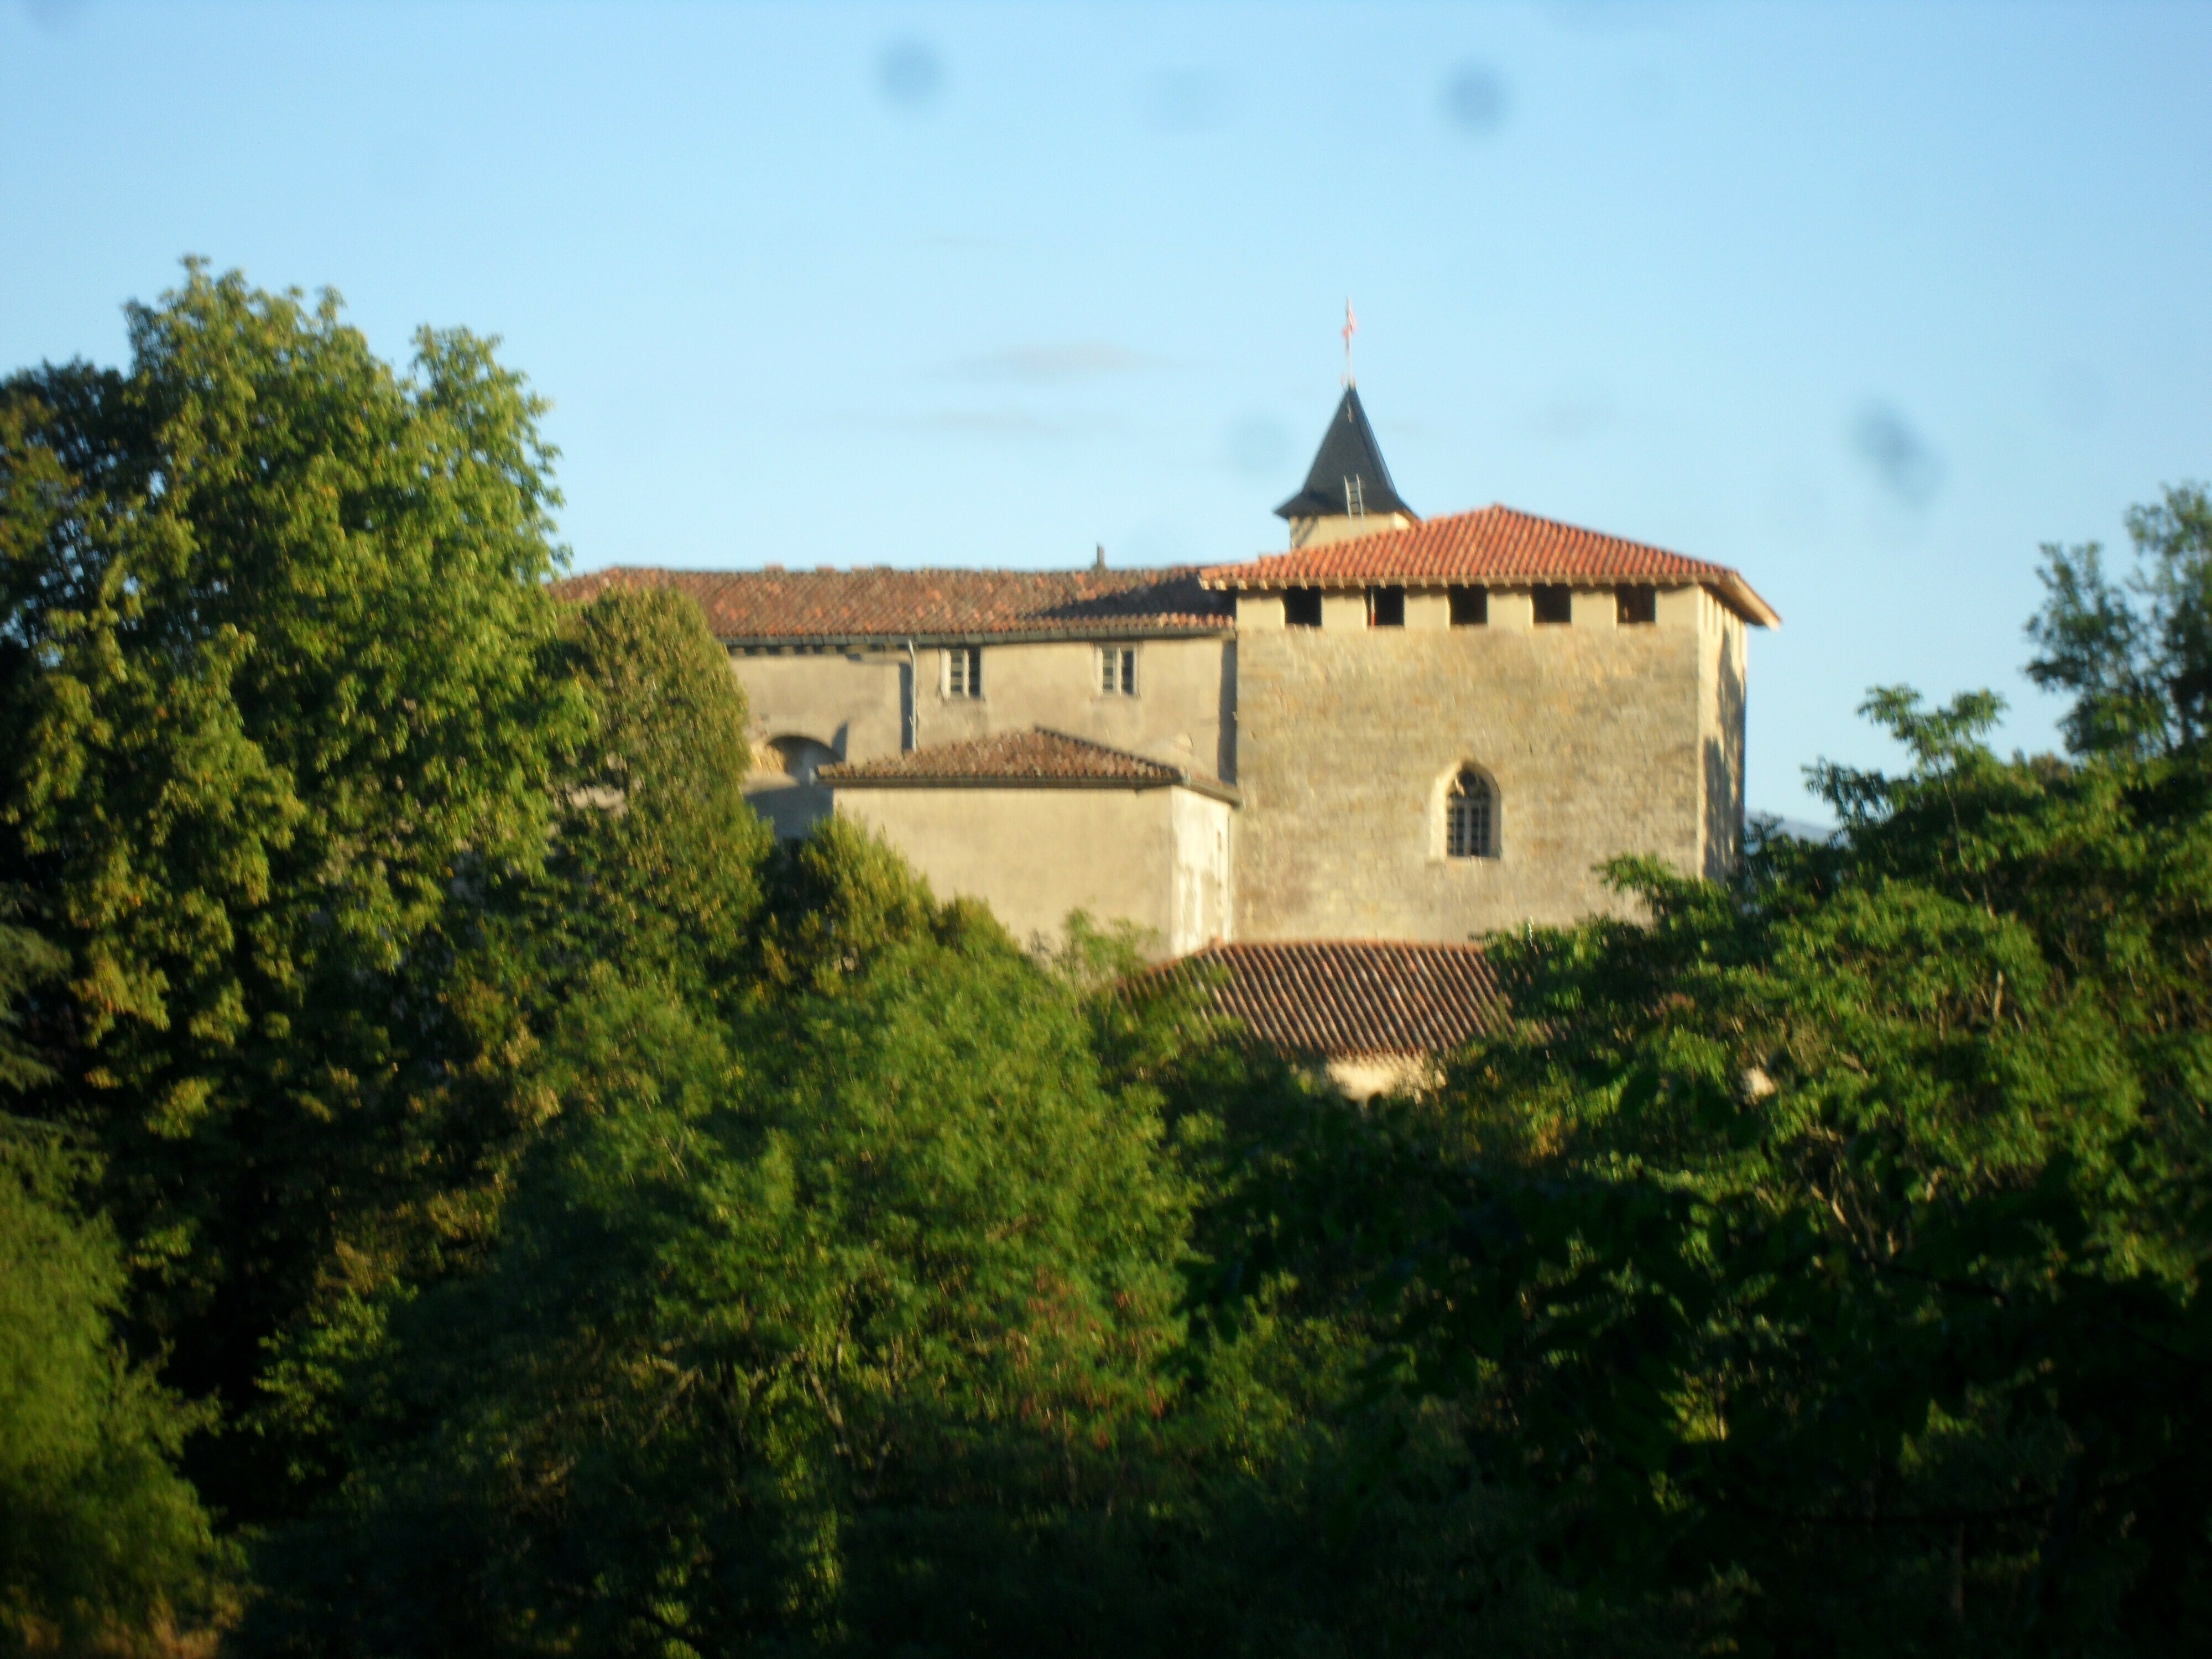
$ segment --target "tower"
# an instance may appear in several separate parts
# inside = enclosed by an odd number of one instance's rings
[[[1413,526],[1419,519],[1397,495],[1355,387],[1348,384],[1318,449],[1302,490],[1274,510],[1289,522],[1291,549],[1315,546]]]

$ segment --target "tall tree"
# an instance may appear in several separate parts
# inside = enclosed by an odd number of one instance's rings
[[[2136,568],[2121,582],[2106,575],[2098,544],[2044,548],[2046,605],[2027,629],[2040,651],[2027,667],[2037,684],[2071,693],[2075,702],[2063,721],[2069,745],[2075,753],[2168,753],[2200,745],[2212,734],[2212,501],[2200,484],[2168,487],[2161,501],[2130,508],[2126,521],[2136,558]]]
[[[106,1191],[138,1275],[141,1331],[174,1349],[172,1375],[187,1389],[246,1401],[262,1341],[297,1312],[349,1245],[374,1255],[380,1222],[487,1139],[487,1127],[459,1121],[451,1076],[470,1056],[444,990],[442,962],[486,872],[541,862],[551,818],[554,760],[582,731],[580,698],[544,666],[557,627],[545,580],[559,563],[538,404],[479,338],[424,330],[405,375],[380,362],[327,292],[313,307],[190,264],[181,288],[129,313],[132,361],[125,372],[70,365],[18,374],[0,386],[0,724],[14,738],[0,764],[0,882],[70,959],[64,986],[30,1012],[65,1040],[31,1110],[82,1128],[102,1151]]]
[[[87,1163],[53,1128],[0,1113],[0,1648],[85,1647],[208,1618],[222,1585],[210,1519],[174,1464],[182,1439],[206,1414],[180,1401],[123,1352],[112,1321],[120,1310],[125,1273],[112,1229],[78,1209]],[[63,957],[22,928],[0,924],[0,1102],[44,1079],[38,1054],[13,1034],[15,1006],[27,988],[62,969]]]
[[[275,1650],[681,1653],[930,1644],[1012,1652],[1104,1643],[1115,1624],[1079,1522],[1142,1496],[1142,1445],[1164,1404],[1154,1365],[1171,1339],[1183,1193],[1159,1152],[1151,1104],[1102,1079],[1079,1000],[971,906],[939,906],[888,851],[834,819],[780,864],[771,895],[775,969],[764,995],[728,1022],[659,978],[632,983],[607,966],[567,1006],[537,1075],[559,1109],[520,1167],[487,1269],[423,1294],[389,1293],[331,1322],[325,1357],[297,1372],[303,1390],[335,1378],[352,1433],[350,1474],[313,1524],[291,1533],[266,1557],[276,1592],[256,1614],[248,1640]]]
[[[681,981],[689,998],[730,997],[744,982],[772,832],[745,801],[741,787],[750,762],[746,699],[696,600],[679,593],[613,588],[563,617],[562,670],[580,686],[592,719],[589,734],[566,769],[555,853],[529,923],[543,939],[563,938],[574,962],[618,961],[635,974],[652,961]]]

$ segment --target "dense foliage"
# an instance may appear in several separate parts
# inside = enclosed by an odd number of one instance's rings
[[[1139,972],[1138,943],[1074,927],[1063,955],[1038,958],[840,821],[780,848],[744,802],[747,711],[696,607],[622,591],[563,607],[538,404],[483,341],[426,331],[406,374],[380,364],[337,311],[193,269],[158,306],[134,310],[128,370],[45,367],[0,389],[0,1645],[339,1655],[848,1653],[2161,1654],[2212,1644],[2212,1323],[2200,1286],[2212,1236],[2212,506],[2189,488],[2132,515],[2137,573],[2112,580],[2097,549],[2048,549],[2033,674],[2070,698],[2068,757],[1999,757],[1986,696],[1932,710],[1900,689],[1868,705],[1911,757],[1901,775],[1816,769],[1843,830],[1823,844],[1765,834],[1725,884],[1623,861],[1619,915],[1491,940],[1516,1018],[1415,1097],[1357,1106]]]
[[[395,376],[325,299],[316,311],[198,270],[159,307],[131,309],[128,373],[70,365],[17,374],[0,392],[0,726],[10,737],[0,793],[0,880],[25,924],[68,955],[65,990],[34,1012],[58,1075],[34,1107],[101,1152],[105,1200],[129,1243],[141,1340],[167,1350],[173,1382],[237,1412],[251,1403],[261,1350],[347,1262],[385,1263],[506,1130],[453,1079],[473,1055],[450,967],[475,872],[543,859],[556,755],[577,726],[574,696],[543,665],[556,637],[545,453],[534,434],[535,404],[479,340],[425,331],[413,376]],[[261,1471],[213,1453],[201,1470],[220,1503],[252,1513]]]
[[[0,1642],[86,1644],[118,1632],[208,1616],[220,1600],[219,1558],[200,1502],[173,1466],[184,1437],[206,1417],[177,1399],[120,1351],[109,1322],[123,1304],[123,1270],[112,1229],[78,1210],[82,1163],[46,1127],[0,1115]],[[21,929],[0,924],[0,1019],[6,1019],[26,988],[60,969],[59,954]],[[0,1024],[0,1085],[14,1091],[44,1079],[44,1067]]]

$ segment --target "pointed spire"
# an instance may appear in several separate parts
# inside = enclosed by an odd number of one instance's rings
[[[1396,493],[1355,387],[1347,385],[1301,491],[1275,509],[1277,515],[1294,521],[1332,518],[1370,518],[1386,520],[1393,514],[1403,514],[1409,521],[1417,518]]]

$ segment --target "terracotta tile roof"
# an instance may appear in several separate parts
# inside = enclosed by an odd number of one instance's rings
[[[1478,945],[1362,940],[1216,944],[1152,971],[1192,981],[1220,975],[1211,994],[1218,1011],[1240,1019],[1261,1041],[1285,1052],[1335,1058],[1443,1053],[1502,1026],[1507,1017],[1504,1000],[1482,950]]]
[[[1729,568],[1495,505],[1402,528],[1200,571],[1206,586],[1223,590],[1258,587],[1525,583],[1608,584],[1628,581],[1698,583],[1711,588],[1745,619],[1765,627],[1778,624],[1779,617],[1737,573]]]
[[[1146,788],[1179,785],[1234,801],[1236,792],[1218,781],[1194,769],[1040,727],[884,757],[865,762],[823,766],[815,775],[817,781],[836,787],[893,787],[925,786],[1122,787]]]
[[[673,588],[699,601],[716,636],[726,641],[850,640],[937,641],[983,638],[1100,637],[1225,633],[1234,626],[1226,597],[1202,587],[1194,568],[1052,571],[836,569],[787,572],[773,567],[757,570],[716,572],[617,567],[567,580],[555,588],[560,598],[581,604],[616,586]]]

